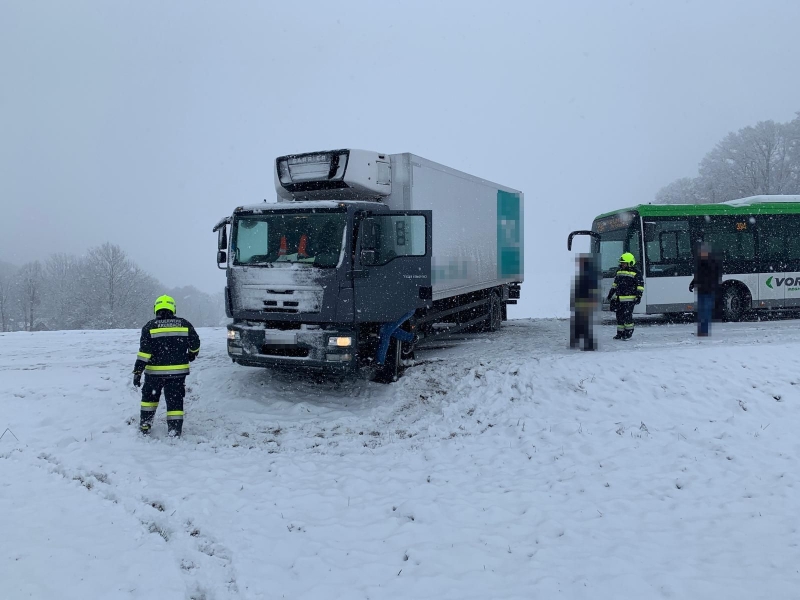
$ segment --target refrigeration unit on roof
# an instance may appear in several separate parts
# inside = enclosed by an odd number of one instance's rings
[[[344,199],[377,200],[391,194],[391,167],[389,155],[369,151],[344,149],[282,156],[276,159],[274,175],[276,190],[280,201],[291,201],[321,199]]]

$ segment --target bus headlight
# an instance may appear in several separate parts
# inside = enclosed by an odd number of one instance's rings
[[[328,347],[338,347],[343,348],[352,346],[352,337],[347,336],[345,337],[330,337],[328,340]]]
[[[236,341],[240,340],[240,332],[235,330],[228,330],[227,333],[227,339],[231,341]]]

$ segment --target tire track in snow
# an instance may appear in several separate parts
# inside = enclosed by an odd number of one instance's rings
[[[68,481],[75,481],[88,491],[111,503],[119,505],[142,524],[145,531],[160,536],[173,552],[187,589],[186,600],[221,600],[215,590],[223,587],[227,592],[226,598],[241,598],[231,552],[213,536],[206,533],[196,526],[192,517],[176,517],[177,508],[170,512],[170,507],[159,500],[145,497],[134,498],[125,496],[121,487],[113,482],[115,478],[100,470],[69,469],[58,458],[48,453],[41,453],[34,464],[62,477]]]

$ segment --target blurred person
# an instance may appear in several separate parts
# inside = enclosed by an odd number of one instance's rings
[[[633,313],[635,305],[640,304],[644,291],[644,283],[642,275],[636,267],[635,257],[629,251],[622,254],[619,260],[619,266],[607,298],[611,303],[611,309],[616,312],[617,332],[613,339],[622,340],[631,339],[634,331]]]
[[[699,249],[696,261],[694,277],[689,285],[689,292],[696,291],[697,321],[697,337],[707,337],[710,333],[710,324],[722,278],[722,269],[721,262],[708,244],[702,243]]]
[[[595,261],[591,255],[584,254],[577,256],[577,270],[571,297],[571,310],[572,314],[570,332],[570,348],[578,347],[580,340],[583,339],[583,349],[589,351],[596,350],[597,346],[593,334],[594,315],[598,305],[599,279]]]
[[[187,320],[176,316],[176,305],[173,298],[163,294],[154,303],[155,318],[151,320],[142,328],[139,349],[133,371],[133,385],[137,387],[141,386],[141,375],[146,374],[142,392],[140,422],[140,431],[144,434],[149,434],[163,389],[167,407],[168,436],[180,438],[184,416],[183,404],[185,395],[185,380],[189,372],[189,363],[197,358],[200,348],[200,339],[192,324]]]

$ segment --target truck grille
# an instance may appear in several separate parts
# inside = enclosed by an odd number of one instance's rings
[[[278,346],[274,345],[262,345],[259,352],[264,355],[281,357],[304,358],[308,357],[310,349],[301,347],[289,347],[282,345]]]

